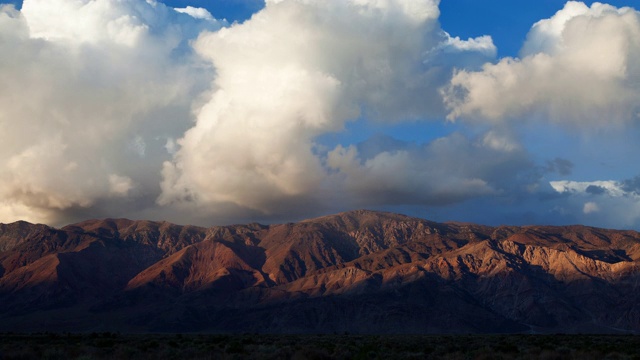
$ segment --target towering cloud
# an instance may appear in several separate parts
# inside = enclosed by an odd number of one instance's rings
[[[199,112],[197,122],[178,142],[180,147],[173,161],[164,163],[163,192],[159,200],[161,205],[204,206],[214,209],[224,203],[268,214],[293,212],[301,206],[317,207],[319,200],[356,186],[363,171],[352,172],[352,166],[372,167],[348,150],[338,147],[327,154],[314,141],[318,135],[343,130],[346,122],[363,117],[371,121],[392,122],[443,115],[443,109],[438,89],[448,81],[453,62],[478,64],[495,56],[495,48],[488,37],[463,41],[451,37],[438,27],[438,2],[432,0],[410,1],[359,1],[326,2],[294,0],[290,1],[269,1],[265,9],[243,24],[201,35],[194,46],[202,57],[211,61],[217,72],[210,100]],[[377,154],[377,175],[406,178],[385,183],[391,192],[433,191],[423,175],[411,179],[414,173],[428,173],[403,152]],[[483,180],[464,175],[459,181],[466,188],[458,191],[460,195],[485,193],[489,190]],[[336,158],[350,156],[348,168],[345,161]],[[407,188],[407,180],[415,184]],[[432,172],[427,178],[437,178]],[[372,191],[376,188],[365,184]]]

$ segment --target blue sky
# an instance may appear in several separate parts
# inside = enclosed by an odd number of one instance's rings
[[[269,1],[249,0],[189,1],[28,0],[0,11],[1,51],[6,55],[0,62],[0,125],[5,137],[0,148],[0,223],[21,219],[58,225],[93,217],[150,218],[205,225],[255,221],[266,222],[293,221],[334,212],[365,208],[402,212],[441,221],[469,221],[490,224],[584,224],[607,227],[640,229],[640,169],[637,164],[640,106],[640,16],[631,1],[593,2],[472,0],[361,2]]]
[[[248,19],[256,12],[260,10],[264,7],[264,1],[260,0],[196,0],[192,1],[186,0],[165,1],[168,6],[184,8],[183,7],[189,6],[205,8],[211,12],[216,18],[222,18],[226,19],[230,22],[242,22]]]

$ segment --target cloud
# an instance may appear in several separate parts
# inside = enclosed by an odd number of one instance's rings
[[[449,111],[448,119],[482,119],[495,123],[525,118],[547,119],[554,123],[567,124],[584,128],[603,127],[636,121],[640,108],[640,67],[637,61],[640,51],[640,14],[631,8],[619,8],[599,3],[588,7],[582,3],[570,1],[552,17],[534,24],[522,49],[520,58],[505,58],[496,63],[486,63],[480,71],[459,70],[443,93]]]
[[[588,202],[584,204],[583,209],[583,213],[585,214],[589,214],[599,212],[600,210],[598,206],[595,202]]]
[[[203,8],[198,8],[190,6],[188,6],[184,8],[175,8],[175,11],[187,14],[193,17],[193,18],[207,20],[212,21],[216,21],[216,20],[211,13],[207,10]]]
[[[169,51],[186,39],[185,34],[192,36],[207,27],[203,22],[194,22],[193,18],[204,19],[213,24],[210,29],[219,28],[222,24],[217,22],[206,10],[197,8],[173,9],[153,0],[148,1],[138,0],[127,1],[87,0],[74,1],[64,0],[25,0],[20,10],[28,24],[31,38],[39,38],[51,41],[79,44],[85,43],[94,44],[114,44],[135,47],[143,44],[147,47],[159,47]],[[180,10],[181,14],[175,12]]]
[[[630,179],[626,179],[622,181],[621,182],[621,189],[625,192],[638,196],[640,196],[640,176],[636,176],[636,177]]]
[[[491,170],[457,172],[449,181],[445,171],[428,171],[419,167],[446,162],[443,156],[465,157],[452,149],[439,154],[436,145],[422,144],[423,150],[390,150],[381,145],[370,149],[370,154],[359,152],[360,169],[335,168],[328,164],[329,154],[340,152],[317,142],[322,135],[344,131],[347,123],[358,119],[385,124],[437,118],[446,114],[438,89],[447,83],[455,66],[474,68],[495,57],[496,50],[489,36],[461,40],[443,31],[438,24],[438,0],[419,0],[321,2],[301,0],[270,1],[265,8],[243,24],[219,22],[205,9],[190,7],[174,9],[152,0],[111,1],[26,0],[20,11],[5,5],[0,12],[1,59],[0,126],[4,138],[0,148],[0,215],[3,221],[22,219],[58,224],[95,216],[153,217],[188,222],[229,222],[255,218],[302,216],[329,208],[344,210],[363,203],[383,182],[388,189],[372,203],[403,202],[391,199],[394,193],[411,203],[447,203],[501,191],[494,181],[482,177]],[[471,140],[463,137],[438,140],[457,142],[469,149]],[[369,172],[369,181],[359,188],[357,179]],[[384,171],[406,172],[404,178]],[[411,191],[418,191],[417,200],[411,199]],[[420,156],[435,156],[428,162]]]
[[[548,172],[556,172],[561,175],[565,176],[567,175],[571,175],[574,164],[569,160],[557,157],[555,159],[547,161],[547,165],[545,170]]]
[[[607,193],[607,189],[603,187],[595,185],[590,185],[586,187],[585,192],[589,194],[595,195],[599,195]]]
[[[640,196],[633,186],[637,178],[618,181],[611,180],[591,181],[553,181],[549,183],[557,193],[564,195],[560,204],[565,212],[573,214],[575,221],[605,227],[628,228],[636,228],[640,217]],[[595,213],[599,214],[596,218],[588,216]]]
[[[597,191],[599,193],[605,193],[610,196],[615,197],[623,196],[626,192],[622,188],[620,182],[612,180],[595,181],[585,182],[566,180],[561,181],[551,181],[550,184],[555,191],[559,193],[566,193],[581,194],[585,193],[594,194],[593,188],[602,189]]]
[[[245,210],[270,215],[315,211],[326,205],[326,199],[346,192],[357,194],[351,203],[340,202],[345,208],[357,203],[378,186],[385,186],[390,193],[404,194],[405,201],[424,178],[436,179],[433,171],[414,161],[416,155],[402,152],[379,152],[363,164],[368,170],[357,171],[332,164],[342,156],[349,156],[349,148],[322,149],[315,139],[321,135],[343,131],[347,122],[360,118],[381,123],[395,123],[407,120],[442,116],[444,112],[438,88],[447,83],[451,75],[453,61],[481,63],[496,55],[489,36],[465,41],[451,37],[438,27],[438,1],[363,1],[325,2],[293,0],[267,2],[267,7],[247,21],[216,32],[203,33],[193,45],[198,53],[215,67],[217,75],[210,86],[215,90],[197,115],[197,122],[177,143],[179,148],[172,161],[165,162],[163,169],[162,195],[158,199],[160,206],[205,209],[215,214],[220,204],[231,204]],[[464,176],[449,182],[440,180],[439,191],[430,192],[435,196],[461,199],[467,196],[492,192],[484,179]],[[369,183],[358,185],[358,179],[368,172]],[[427,192],[417,197],[430,202]],[[407,174],[402,180],[394,177],[399,173]]]
[[[86,210],[84,216],[90,216],[96,205],[109,199],[116,200],[158,191],[160,163],[170,157],[162,147],[167,137],[181,135],[190,124],[192,102],[209,84],[201,79],[210,76],[211,69],[200,65],[188,46],[188,39],[203,30],[220,28],[215,22],[198,20],[155,2],[138,0],[118,2],[110,1],[25,0],[21,12],[10,6],[0,7],[0,75],[2,82],[0,89],[0,167],[0,215],[3,221],[23,219],[53,223],[66,219],[65,213],[77,208]]]
[[[531,169],[527,152],[507,147],[495,147],[485,139],[490,136],[495,139],[497,135],[491,133],[472,140],[458,132],[422,145],[407,143],[392,142],[383,138],[376,138],[356,146],[338,147],[328,153],[326,164],[337,172],[333,176],[345,182],[346,188],[342,198],[355,197],[352,201],[366,206],[386,204],[391,205],[414,204],[434,206],[441,206],[488,195],[499,197],[522,191],[537,180],[523,176]],[[375,148],[372,142],[388,145],[385,150],[367,156],[368,149]]]
[[[253,221],[284,221],[361,207],[415,211],[434,210],[450,219],[489,222],[586,222],[625,226],[640,220],[638,179],[585,182],[549,179],[584,173],[580,156],[529,143],[543,137],[535,126],[523,128],[513,124],[549,117],[545,130],[558,130],[556,124],[591,125],[631,123],[638,110],[638,16],[634,10],[570,2],[556,15],[533,25],[519,57],[495,61],[496,49],[489,35],[464,40],[440,28],[438,0],[348,0],[342,1],[272,0],[249,20],[231,25],[196,7],[174,9],[154,0],[26,0],[20,12],[12,6],[0,6],[0,194],[0,222],[22,219],[58,225],[91,217],[126,217],[159,219],[204,225]],[[416,130],[408,136],[390,130],[405,126]],[[450,119],[465,118],[454,125],[443,121],[448,114]]]

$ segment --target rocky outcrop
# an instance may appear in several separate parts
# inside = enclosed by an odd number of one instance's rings
[[[569,226],[492,227],[455,223],[440,224],[402,215],[368,211],[353,211],[290,224],[270,225],[253,224],[204,228],[159,222],[118,219],[90,220],[58,229],[21,222],[0,226],[0,330],[23,331],[51,330],[66,331],[99,331],[331,332],[408,333],[424,332],[640,332],[640,235],[636,232]]]

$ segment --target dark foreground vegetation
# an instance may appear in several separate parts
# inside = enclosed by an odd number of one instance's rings
[[[54,333],[20,334],[0,334],[0,359],[222,359],[636,359],[640,360],[640,336],[636,335],[431,335],[387,335],[383,336],[367,335],[211,335],[117,334],[113,333],[63,334]]]

